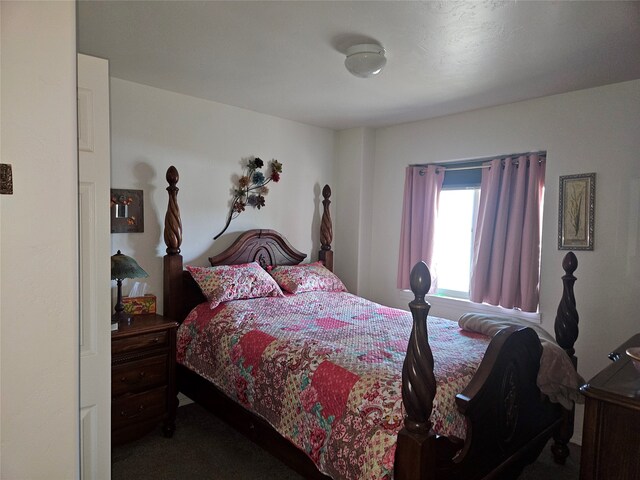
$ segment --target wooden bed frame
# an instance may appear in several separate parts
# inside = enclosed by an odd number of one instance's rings
[[[542,348],[536,333],[530,328],[505,328],[493,337],[477,372],[467,387],[457,396],[456,401],[467,422],[466,440],[441,436],[433,432],[430,417],[436,389],[433,356],[429,345],[426,321],[430,306],[424,299],[430,285],[430,274],[425,263],[418,263],[411,273],[411,288],[416,298],[409,304],[414,323],[402,372],[402,395],[406,415],[403,428],[398,435],[394,475],[396,480],[515,478],[524,466],[534,461],[550,438],[554,438],[552,449],[556,463],[563,464],[569,453],[568,443],[573,433],[573,412],[552,403],[539,391],[536,382]],[[233,401],[212,384],[187,368],[178,365],[177,378],[178,390],[217,415],[307,478],[324,479],[330,478],[319,472],[308,456],[274,430],[267,422]],[[180,248],[182,240],[182,227],[177,199],[179,174],[172,165],[167,172],[169,199],[165,220],[164,238],[167,247],[164,259],[164,315],[181,323],[190,310],[205,299],[190,275],[184,270]],[[233,264],[257,261],[264,266],[299,264],[307,256],[292,247],[286,239],[273,230],[250,230],[240,235],[232,245],[222,253],[209,258],[211,265]],[[577,361],[573,347],[578,335],[578,318],[573,291],[577,258],[570,251],[563,260],[563,292],[555,323],[556,339],[576,367]],[[322,191],[324,209],[321,226],[321,250],[318,256],[330,270],[333,266],[332,229],[329,208],[331,191],[327,185]]]

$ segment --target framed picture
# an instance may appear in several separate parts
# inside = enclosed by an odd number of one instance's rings
[[[565,250],[593,250],[595,199],[595,173],[560,176],[558,234],[558,249]]]
[[[143,201],[143,190],[137,190],[111,189],[111,197],[110,201],[111,213],[111,233],[125,233],[144,232]]]

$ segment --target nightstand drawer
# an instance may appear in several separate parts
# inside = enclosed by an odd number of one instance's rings
[[[111,333],[112,350],[111,367],[111,401],[112,445],[117,445],[137,439],[150,432],[162,421],[162,433],[169,438],[175,429],[175,422],[177,402],[175,376],[176,336],[177,323],[160,315],[154,313],[134,316],[130,322],[120,322],[119,328]]]
[[[128,392],[136,392],[148,389],[155,386],[167,383],[167,357],[164,353],[163,355],[156,356],[119,365],[112,368],[112,396],[115,397]]]
[[[164,331],[155,332],[115,339],[112,340],[112,355],[114,355],[157,346],[168,346],[168,333],[165,329]]]
[[[167,387],[163,386],[149,391],[133,395],[128,395],[112,401],[112,429],[115,430],[121,427],[125,427],[130,425],[132,421],[139,422],[164,415],[167,411]]]

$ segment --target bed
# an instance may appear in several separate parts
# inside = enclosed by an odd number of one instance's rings
[[[183,336],[179,341],[177,380],[179,390],[217,415],[308,478],[478,479],[483,478],[514,478],[525,465],[535,460],[550,438],[554,439],[552,449],[556,463],[564,463],[573,431],[573,410],[550,401],[538,386],[543,349],[540,338],[533,329],[515,325],[502,326],[491,337],[462,331],[453,322],[428,316],[429,304],[424,300],[430,286],[430,274],[424,262],[416,265],[411,274],[411,287],[415,297],[410,306],[411,314],[371,303],[342,291],[312,292],[226,302],[212,310],[192,274],[185,270],[180,252],[182,229],[177,199],[179,175],[174,166],[167,170],[169,200],[164,233],[167,252],[164,258],[164,315],[182,323]],[[266,269],[298,265],[307,257],[274,230],[252,230],[242,233],[228,249],[208,259],[212,266],[248,264],[254,262]],[[578,335],[578,318],[573,291],[577,261],[571,251],[564,259],[563,293],[555,323],[556,340],[574,371],[577,363],[573,347]],[[319,259],[329,271],[333,265],[330,189],[324,187]],[[224,340],[220,348],[196,343],[198,336]],[[376,439],[374,447],[363,446],[357,432]],[[299,398],[285,390],[276,390],[287,382],[299,390]],[[354,332],[355,344],[339,344],[348,331]],[[220,357],[232,358],[236,365],[220,367]],[[383,375],[382,387],[370,388],[377,375]],[[217,372],[207,372],[204,363],[216,365]],[[213,328],[204,318],[217,314]],[[267,365],[267,349],[277,360]],[[311,370],[301,371],[296,365],[306,362]],[[192,353],[198,350],[206,353],[204,360]],[[383,347],[376,351],[367,349],[372,343]],[[261,308],[267,313],[261,318],[256,314]],[[258,384],[261,376],[269,388]],[[389,396],[382,400],[379,393],[385,391]],[[374,372],[360,369],[374,365]],[[364,421],[373,418],[374,427]],[[335,430],[338,440],[329,436]]]

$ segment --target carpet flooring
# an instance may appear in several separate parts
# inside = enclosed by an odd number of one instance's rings
[[[231,480],[302,480],[302,477],[197,404],[189,404],[178,409],[175,435],[170,439],[164,438],[158,429],[138,440],[112,449],[112,480],[198,480],[202,479]],[[579,476],[579,447],[571,444],[571,455],[564,467],[554,464],[548,446],[536,462],[525,469],[517,480],[577,480]]]

